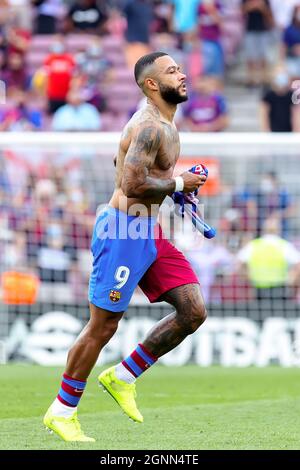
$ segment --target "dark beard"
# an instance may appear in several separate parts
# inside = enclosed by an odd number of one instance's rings
[[[188,96],[186,95],[184,96],[180,94],[179,89],[180,88],[171,88],[171,87],[160,84],[159,83],[160,92],[161,96],[164,100],[165,101],[170,104],[178,104],[184,102],[188,100]]]

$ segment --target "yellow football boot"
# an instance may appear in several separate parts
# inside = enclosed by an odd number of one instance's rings
[[[81,429],[81,428],[76,412],[69,418],[60,417],[54,416],[51,412],[51,407],[50,407],[44,417],[43,422],[47,429],[54,432],[62,438],[63,440],[68,441],[94,442],[95,442],[95,439],[86,436]]]
[[[126,414],[133,420],[139,423],[143,422],[143,417],[137,408],[135,400],[136,394],[136,389],[135,384],[129,384],[123,381],[118,379],[115,374],[115,368],[114,366],[108,369],[107,369],[100,374],[98,378],[99,383],[115,400]]]

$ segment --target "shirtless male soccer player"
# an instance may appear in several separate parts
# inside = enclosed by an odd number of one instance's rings
[[[44,425],[67,441],[95,441],[82,432],[77,416],[77,406],[86,385],[86,381],[102,349],[110,340],[118,328],[118,324],[127,308],[135,288],[139,285],[151,302],[166,301],[176,310],[158,322],[130,355],[118,364],[102,372],[98,378],[99,384],[106,389],[130,418],[139,423],[143,422],[143,418],[136,405],[135,380],[161,357],[177,346],[189,335],[196,331],[206,318],[206,312],[197,277],[186,259],[163,235],[151,210],[152,205],[160,206],[166,196],[176,191],[192,192],[204,184],[206,177],[187,172],[178,177],[173,178],[173,171],[179,155],[179,137],[173,119],[178,104],[187,100],[186,77],[172,58],[165,53],[155,52],[140,58],[135,66],[135,76],[136,82],[148,99],[147,106],[134,114],[123,131],[116,161],[116,187],[109,204],[98,214],[92,239],[93,267],[89,287],[90,319],[69,352],[66,368],[58,395],[44,417]],[[141,231],[147,235],[140,238],[130,237],[129,228],[125,237],[118,236],[110,237],[103,236],[108,225],[117,229],[123,224],[129,226],[138,218]],[[143,215],[134,209],[138,203],[144,207]]]

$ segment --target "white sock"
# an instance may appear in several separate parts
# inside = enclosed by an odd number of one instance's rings
[[[77,407],[70,407],[62,403],[56,398],[51,407],[51,411],[54,416],[68,418],[72,416],[77,410]]]
[[[133,383],[136,381],[136,377],[128,371],[128,369],[121,363],[120,363],[116,365],[115,369],[116,377],[120,380],[124,381],[129,384]]]

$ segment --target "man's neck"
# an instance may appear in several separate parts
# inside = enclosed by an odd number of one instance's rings
[[[169,123],[172,124],[177,107],[177,105],[175,104],[170,104],[160,99],[154,101],[153,99],[149,98],[147,98],[147,103],[158,111],[162,119],[161,120]]]

